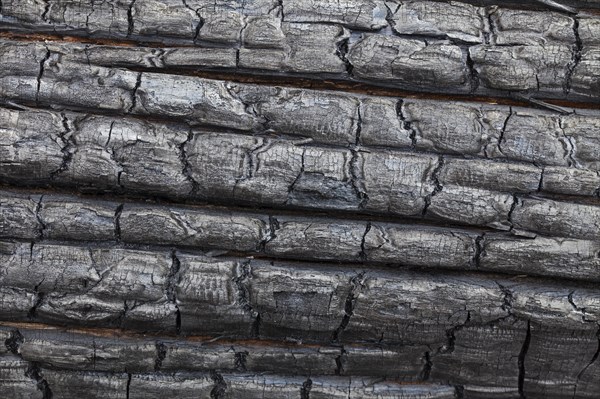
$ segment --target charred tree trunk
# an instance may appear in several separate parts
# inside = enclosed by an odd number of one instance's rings
[[[600,4],[598,0],[531,1],[269,0],[106,0],[1,0],[0,11],[0,342],[0,397],[13,398],[458,398],[600,398]]]

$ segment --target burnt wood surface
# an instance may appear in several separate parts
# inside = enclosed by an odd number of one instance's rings
[[[540,0],[536,1],[230,0],[1,0],[0,11],[0,344],[0,397],[5,398],[420,398],[600,398],[600,2],[596,0]]]

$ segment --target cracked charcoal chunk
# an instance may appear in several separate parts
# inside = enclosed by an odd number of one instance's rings
[[[587,195],[592,196],[597,195],[600,189],[600,173],[592,171],[579,169],[555,167],[545,167],[543,174],[542,190],[563,194],[570,194],[577,193],[580,195]]]
[[[561,130],[559,117],[555,115],[539,113],[530,113],[526,110],[520,110],[507,117],[502,138],[493,154],[494,157],[504,157],[529,162],[555,166],[569,166],[568,152],[570,144],[563,130]]]
[[[596,240],[600,239],[600,208],[596,206],[569,203],[557,201],[529,199],[520,199],[512,213],[511,219],[515,228],[528,229],[547,235]]]
[[[600,258],[596,255],[600,254],[600,245],[594,241],[558,238],[551,238],[538,236],[533,239],[526,239],[486,235],[482,245],[480,266],[484,269],[538,275],[544,275],[564,277],[577,276],[583,280],[598,281],[599,277]],[[526,257],[527,262],[521,262]]]
[[[570,397],[575,393],[588,397],[578,389],[581,382],[587,383],[592,386],[597,386],[597,382],[591,382],[589,374],[580,376],[579,373],[587,371],[587,367],[598,345],[598,339],[596,335],[597,329],[593,328],[585,329],[576,333],[566,334],[562,331],[531,325],[531,340],[527,354],[532,359],[539,359],[539,362],[529,362],[526,367],[523,388],[527,395],[553,398]],[[549,353],[559,354],[550,368],[542,371],[540,365],[550,361]],[[544,372],[544,378],[536,377]]]
[[[408,87],[421,88],[429,86],[434,86],[441,90],[454,90],[458,92],[468,91],[468,69],[461,50],[458,46],[439,42],[426,43],[425,41],[388,36],[383,36],[370,34],[363,37],[352,45],[348,54],[348,59],[353,67],[353,74],[357,77],[369,80],[375,80],[404,85]]]
[[[436,159],[433,155],[409,154],[403,154],[391,152],[364,152],[359,154],[363,161],[357,165],[367,199],[364,208],[368,210],[385,210],[389,213],[403,215],[420,215],[425,205],[425,197],[435,188],[430,176],[437,164]]]
[[[405,125],[398,114],[398,101],[393,99],[373,97],[362,99],[360,106],[361,127],[359,143],[367,146],[372,145],[391,147],[406,148],[411,147],[412,143],[411,136],[411,130],[407,129]]]
[[[517,391],[519,375],[518,359],[527,331],[527,323],[522,321],[512,321],[508,320],[485,326],[465,326],[453,332],[454,340],[453,347],[431,355],[433,365],[430,376],[432,380],[442,380],[450,379],[465,385],[465,391],[472,391],[474,397],[487,397],[483,392],[496,392],[506,398],[519,396]]]
[[[40,234],[41,226],[36,216],[37,211],[40,198],[36,198],[36,196],[17,195],[10,193],[0,192],[0,237],[5,238],[12,237],[16,237],[28,239],[36,239]]]
[[[241,130],[253,130],[259,122],[255,117],[247,112],[243,103],[229,92],[230,83],[211,81],[182,76],[174,76],[144,72],[141,76],[141,82],[134,94],[135,102],[131,111],[144,115],[150,114],[176,118],[181,118],[191,124],[207,124],[233,128]]]
[[[2,356],[0,359],[0,392],[4,397],[16,398],[43,399],[43,392],[38,389],[37,382],[26,374],[31,364],[22,360],[16,356]]]
[[[513,195],[505,193],[492,191],[488,190],[454,185],[447,185],[442,188],[440,192],[434,193],[431,197],[430,204],[426,209],[426,215],[445,220],[466,224],[480,226],[488,226],[500,230],[509,230],[511,226],[508,217],[514,200]]]
[[[42,199],[39,214],[39,219],[42,226],[42,233],[43,237],[51,239],[71,239],[101,241],[102,240],[111,240],[115,239],[114,217],[116,210],[115,203],[109,203],[95,202],[92,204],[88,204],[73,200],[67,197],[51,197]]]
[[[596,397],[599,387],[600,258],[598,198],[600,191],[600,114],[592,107],[598,98],[598,0],[530,1],[491,1],[271,0],[81,0],[1,0],[0,17],[4,37],[0,42],[0,100],[0,334],[0,397],[165,398],[477,398]]]
[[[267,233],[267,217],[223,213],[197,212],[190,209],[161,208],[126,205],[121,213],[119,223],[122,241],[134,243],[149,243],[196,246],[197,247],[222,249],[226,248],[239,251],[255,251],[260,245]]]
[[[239,66],[248,69],[259,69],[280,72],[342,74],[346,72],[346,66],[343,59],[337,53],[339,44],[348,39],[349,35],[347,31],[339,26],[327,25],[316,26],[309,24],[281,23],[281,30],[284,37],[281,44],[274,48],[268,45],[254,45],[250,48],[242,48],[239,52]]]
[[[545,12],[499,8],[491,11],[492,31],[492,41],[497,45],[545,45],[553,43],[562,43],[575,45],[576,38],[574,30],[575,28],[573,18],[557,12]]]
[[[252,262],[251,277],[246,285],[249,292],[249,304],[260,316],[260,335],[282,338],[289,337],[302,340],[322,341],[331,339],[333,333],[337,328],[345,313],[346,299],[351,291],[351,278],[355,276],[351,271],[340,269],[329,269],[324,272],[317,272],[309,267],[291,267],[285,264],[270,266],[266,263],[260,262]],[[292,309],[304,309],[300,312],[296,311],[288,311]]]
[[[42,111],[23,112],[6,109],[0,109],[0,119],[3,123],[0,127],[0,169],[0,179],[10,182],[31,183],[41,182],[52,178],[53,173],[61,169],[64,155],[62,151],[65,145],[64,136],[65,132],[60,114]]]
[[[415,134],[416,147],[423,150],[455,154],[486,156],[498,144],[504,122],[510,111],[505,107],[494,107],[472,103],[462,103],[415,100],[407,100],[402,104],[401,111],[414,130]]]
[[[587,96],[591,98],[596,96],[600,89],[600,84],[597,78],[600,70],[600,48],[596,47],[584,47],[581,54],[581,60],[575,67],[573,73],[571,86],[573,91]]]
[[[84,65],[67,61],[62,61],[60,54],[52,53],[44,63],[43,75],[39,87],[39,95],[35,99],[46,104],[53,104],[58,98],[63,104],[76,108],[90,108],[104,110],[127,111],[135,105],[132,95],[138,78],[138,73],[132,71],[118,70],[90,65]]]
[[[134,339],[124,339],[120,337],[108,338],[75,333],[64,333],[51,330],[19,330],[23,337],[23,342],[19,347],[19,353],[25,360],[39,364],[43,367],[73,370],[88,370],[121,372],[150,371],[154,370],[156,353],[156,344],[148,340],[140,342]]]
[[[321,221],[315,224],[309,221],[279,218],[272,238],[268,240],[265,246],[265,252],[269,254],[302,259],[308,256],[314,259],[331,260],[356,260],[360,258],[361,244],[366,227],[366,223],[350,223]]]
[[[235,68],[236,49],[220,48],[199,48],[181,47],[177,48],[171,47],[158,49],[145,47],[128,47],[88,45],[80,49],[73,47],[68,57],[81,62],[90,62],[101,66],[133,68],[138,67],[163,69],[174,68],[189,68],[202,67],[211,68],[215,67],[228,68]]]
[[[151,37],[156,36],[177,37],[191,40],[195,37],[196,31],[201,23],[200,19],[193,9],[189,9],[182,0],[145,0],[132,2],[126,5],[128,11],[129,4],[132,4],[131,13],[133,24],[132,29],[128,24],[125,30],[121,29],[118,33],[125,34],[132,33],[138,35],[147,36]],[[125,18],[127,22],[127,15]]]
[[[416,265],[426,267],[436,266],[465,269],[471,268],[471,263],[475,253],[475,234],[456,230],[451,232],[436,228],[400,227],[388,225],[382,225],[373,223],[364,238],[363,250],[365,259],[371,261],[389,262],[393,260],[396,263],[407,265]]]
[[[247,306],[248,301],[245,291],[237,286],[238,279],[243,285],[244,275],[244,266],[240,263],[233,261],[222,261],[194,256],[179,256],[181,264],[179,272],[179,277],[175,287],[175,296],[177,305],[181,315],[181,331],[185,334],[197,333],[208,335],[213,334],[217,335],[224,332],[229,335],[240,336],[251,336],[256,315],[251,306]]]
[[[410,34],[435,36],[442,36],[467,42],[476,43],[483,43],[486,30],[486,21],[485,9],[467,4],[456,2],[446,2],[448,3],[425,1],[401,1],[394,10],[393,30],[400,34]],[[393,3],[389,7],[395,7]]]
[[[36,101],[39,89],[39,82],[40,66],[47,55],[47,49],[43,44],[37,43],[21,43],[7,42],[3,40],[0,43],[0,55],[3,61],[3,67],[0,73],[0,95],[8,100],[13,100],[22,99],[28,101]]]
[[[444,163],[438,175],[438,180],[443,187],[447,184],[502,191],[514,193],[515,192],[534,192],[538,189],[541,176],[541,169],[532,165],[515,164],[495,162],[485,160],[471,159],[449,159],[445,158]]]
[[[240,84],[235,87],[241,100],[245,103],[251,104],[256,113],[260,115],[266,120],[265,124],[266,130],[279,134],[287,134],[310,138],[319,143],[348,145],[356,143],[357,125],[359,120],[358,109],[358,99],[349,95],[324,91],[291,89],[292,88],[245,85]]]
[[[339,23],[351,28],[375,30],[385,27],[387,25],[386,16],[386,7],[383,1],[373,1],[369,0],[365,1],[349,0],[341,2],[329,0],[310,0],[306,1],[287,1],[283,2],[283,9],[285,16],[285,20],[293,22],[324,22]]]
[[[42,369],[40,374],[47,382],[52,391],[52,395],[58,398],[73,399],[84,396],[91,399],[127,399],[128,374],[124,373],[106,373],[91,371],[87,371],[76,373],[65,371]]]
[[[543,46],[539,45],[523,46],[497,46],[479,45],[470,47],[469,52],[481,82],[486,87],[492,89],[522,91],[535,91],[547,93],[561,93],[568,83],[569,65],[571,61],[571,47],[557,44],[548,44]]]
[[[2,284],[24,291],[6,292],[11,294],[36,296],[36,303],[29,306],[28,317],[36,317],[40,320],[88,325],[120,324],[142,328],[150,324],[155,329],[175,327],[175,309],[168,303],[165,292],[171,261],[170,254],[152,253],[134,250],[65,246],[61,245],[2,243],[1,259],[7,266],[1,277]],[[18,315],[19,309],[12,310],[12,305],[4,310]]]
[[[187,142],[189,130],[183,126],[164,124],[153,124],[136,119],[128,119],[94,116],[76,115],[74,122],[77,128],[72,135],[77,144],[72,152],[68,170],[62,179],[106,189],[124,189],[134,191],[183,197],[191,191],[193,185],[183,173],[182,145]]]
[[[592,17],[588,18],[583,17],[579,19],[579,28],[578,30],[580,38],[582,42],[583,46],[594,45],[600,44],[600,20]]]
[[[35,305],[37,301],[36,295],[32,292],[20,289],[4,287],[0,287],[0,317],[4,320],[25,320],[29,315],[30,311]],[[0,250],[3,254],[5,250],[3,242],[0,246]]]

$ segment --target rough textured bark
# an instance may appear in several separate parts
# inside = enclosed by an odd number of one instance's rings
[[[192,0],[74,1],[60,0],[1,0],[0,5],[0,375],[0,396],[8,398],[347,398],[596,398],[600,389],[600,131],[599,91],[600,21],[598,0],[539,1],[257,0],[243,2]]]

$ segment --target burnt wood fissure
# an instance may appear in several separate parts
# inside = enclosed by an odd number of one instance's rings
[[[10,398],[402,398],[597,398],[600,386],[600,6],[599,0],[469,1],[333,0],[105,0],[0,0],[0,396]]]

